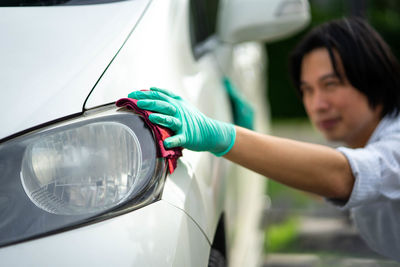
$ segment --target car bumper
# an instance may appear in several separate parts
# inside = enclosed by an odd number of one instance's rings
[[[202,232],[192,220],[181,210],[161,200],[138,210],[94,224],[42,238],[6,247],[0,249],[1,266],[137,266],[207,266],[210,245]]]

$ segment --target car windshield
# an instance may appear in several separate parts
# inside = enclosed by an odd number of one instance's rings
[[[65,5],[88,5],[95,4],[110,3],[114,2],[127,1],[125,0],[0,0],[0,6],[2,7],[23,6],[44,6]]]

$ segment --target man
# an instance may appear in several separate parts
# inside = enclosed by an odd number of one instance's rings
[[[171,128],[176,134],[163,142],[166,148],[179,146],[196,151],[209,151],[289,186],[324,196],[340,208],[351,210],[356,224],[361,235],[372,248],[382,254],[400,261],[400,119],[398,115],[400,108],[400,70],[399,65],[389,48],[377,33],[365,22],[359,19],[343,19],[324,24],[311,31],[296,48],[291,57],[291,72],[294,83],[302,98],[306,111],[312,122],[329,140],[342,141],[348,146],[337,149],[261,134],[226,123],[210,119],[179,97],[165,90],[154,88],[147,92],[133,92],[128,96],[139,100],[137,104],[141,108],[156,111],[150,117],[151,122]]]

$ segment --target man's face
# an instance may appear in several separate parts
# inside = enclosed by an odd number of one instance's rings
[[[335,73],[328,52],[327,48],[319,48],[313,50],[304,56],[301,67],[301,88],[303,95],[303,101],[306,111],[312,122],[324,135],[328,140],[343,142],[351,147],[364,147],[380,120],[380,115],[381,107],[379,106],[373,110],[368,103],[367,97],[359,91],[354,88],[348,81],[343,69],[342,63],[338,54],[334,52],[338,70],[342,77],[342,81]]]

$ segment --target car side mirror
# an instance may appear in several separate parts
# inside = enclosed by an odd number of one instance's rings
[[[308,0],[224,0],[220,2],[220,9],[217,32],[219,37],[222,42],[233,43],[239,43],[247,41],[263,41],[267,42],[274,41],[284,38],[304,28],[310,22],[310,14]]]

